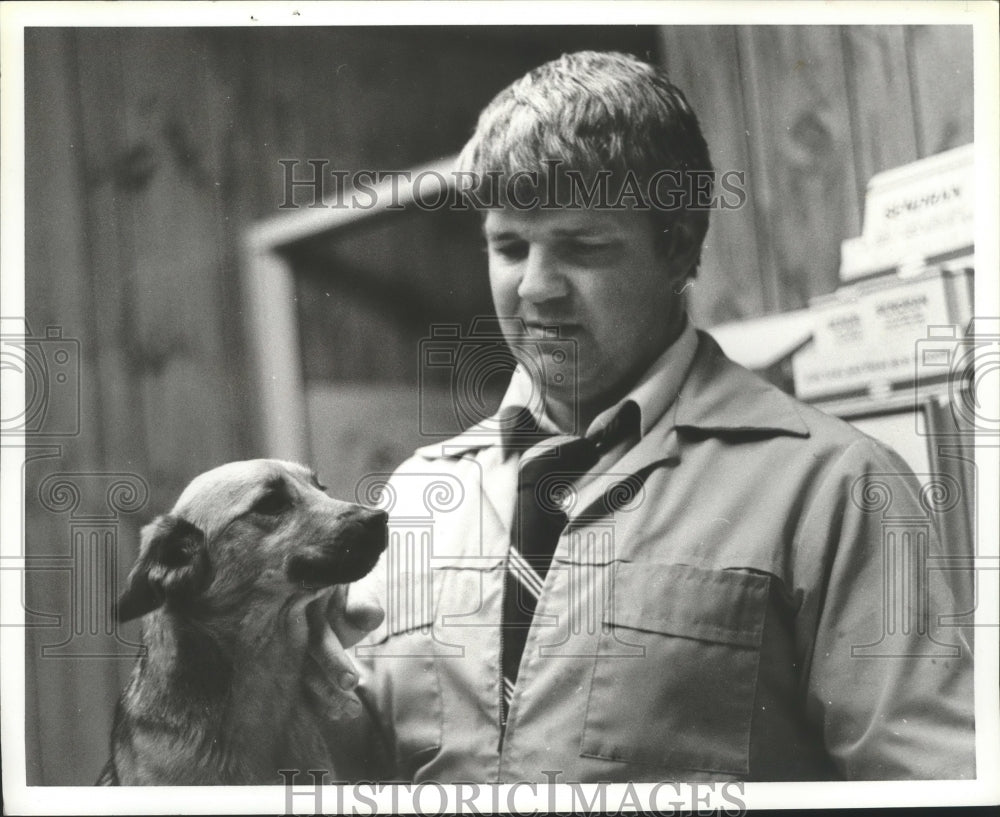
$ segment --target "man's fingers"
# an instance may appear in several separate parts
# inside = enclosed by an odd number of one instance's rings
[[[361,592],[348,594],[346,586],[339,585],[330,589],[327,594],[305,607],[308,629],[310,664],[307,668],[307,674],[317,675],[319,680],[307,678],[308,687],[319,696],[325,707],[352,713],[361,704],[352,692],[359,680],[358,672],[346,650],[354,645],[382,622],[385,613],[372,595]]]
[[[358,682],[357,671],[343,646],[332,630],[326,619],[325,610],[327,605],[325,601],[308,607],[307,614],[309,619],[310,653],[317,663],[323,675],[343,690],[352,690]]]
[[[378,627],[384,619],[385,614],[374,593],[360,585],[342,586],[336,587],[330,598],[327,608],[327,618],[341,644],[348,648],[356,644],[370,632]]]
[[[325,593],[318,594],[314,593],[295,597],[286,604],[282,612],[284,621],[286,645],[295,653],[305,648],[310,639],[311,624],[310,620],[309,607],[321,595],[317,606],[321,607],[326,604]]]
[[[357,716],[362,708],[361,703],[354,691],[345,691],[333,685],[325,675],[314,657],[310,654],[307,658],[307,667],[303,680],[307,694],[315,711],[322,714],[325,719],[334,720]]]
[[[376,596],[373,592],[361,587],[354,587],[347,595],[347,602],[345,608],[345,620],[353,627],[366,633],[370,632],[381,625],[385,617],[385,611],[380,605]]]

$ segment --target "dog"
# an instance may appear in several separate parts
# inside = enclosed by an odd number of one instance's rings
[[[111,757],[97,783],[101,785],[191,785],[280,784],[280,769],[334,769],[333,749],[324,734],[322,713],[317,712],[302,680],[308,647],[308,630],[298,643],[288,637],[288,616],[304,616],[308,604],[324,604],[335,586],[362,579],[375,565],[387,542],[387,514],[327,497],[313,472],[298,464],[269,459],[228,463],[194,478],[168,514],[158,517],[142,530],[140,553],[115,610],[119,622],[142,617],[145,654],[138,660],[117,706],[111,735]]]

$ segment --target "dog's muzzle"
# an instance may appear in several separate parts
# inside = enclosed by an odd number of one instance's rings
[[[337,520],[338,524],[331,532],[328,540],[303,552],[292,555],[288,562],[287,571],[290,580],[305,587],[314,588],[357,581],[371,571],[387,544],[388,532],[388,516],[384,511],[360,508]]]

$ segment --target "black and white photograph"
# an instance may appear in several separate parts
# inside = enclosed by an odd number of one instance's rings
[[[1000,804],[1000,253],[998,249],[998,6],[991,2],[540,2],[8,3],[1,8],[2,189],[0,671],[4,814],[611,813],[854,807],[982,807]]]

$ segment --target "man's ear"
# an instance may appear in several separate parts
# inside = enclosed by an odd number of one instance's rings
[[[205,543],[205,535],[197,526],[176,516],[162,515],[142,529],[142,541],[139,557],[128,578],[127,585],[116,606],[116,617],[119,622],[125,622],[144,615],[162,605],[168,597],[177,599],[194,597],[206,588],[211,578]]]
[[[682,287],[684,282],[696,276],[701,254],[704,235],[700,235],[694,225],[684,218],[675,220],[671,226],[664,230],[663,242],[667,257],[668,266],[676,276],[676,280]]]

